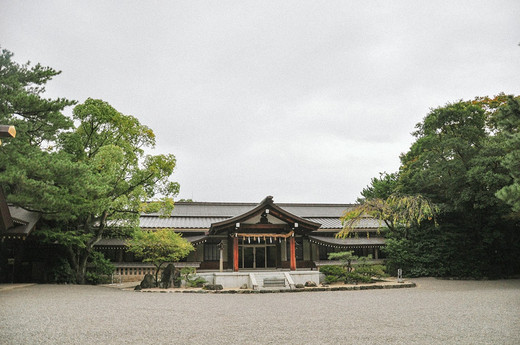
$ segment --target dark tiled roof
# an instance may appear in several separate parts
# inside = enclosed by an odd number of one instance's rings
[[[343,246],[347,247],[358,246],[381,246],[385,244],[385,239],[380,237],[362,238],[350,238],[340,239],[332,237],[313,236],[309,236],[310,240],[317,243],[326,245],[342,247]]]
[[[218,222],[232,218],[230,217],[206,217],[202,216],[198,217],[174,217],[162,218],[145,215],[140,218],[140,227],[152,229],[155,228],[191,229],[209,229],[212,223]],[[341,229],[342,225],[339,217],[303,217],[303,218],[313,222],[321,224],[321,229]],[[367,218],[361,221],[356,227],[358,229],[370,229],[377,228],[382,226],[381,222],[375,219]]]
[[[258,203],[241,203],[219,202],[176,202],[172,215],[178,217],[219,217],[230,218],[247,212],[258,206]],[[345,210],[355,207],[355,205],[349,204],[315,204],[281,203],[274,203],[278,206],[291,213],[303,218],[322,217],[338,217],[342,215]],[[146,215],[157,217],[160,215],[152,213]]]
[[[126,239],[114,238],[106,238],[98,241],[94,246],[113,247],[125,246],[127,240]],[[183,236],[186,240],[194,244],[195,245],[202,243],[207,240],[207,236],[205,235],[199,235],[197,236]]]
[[[229,217],[217,217],[209,216],[211,217],[203,216],[192,217],[180,216],[174,216],[163,218],[156,216],[143,215],[140,219],[140,228],[174,228],[181,229],[179,228],[190,229],[209,229],[212,223],[219,222],[231,218]]]
[[[97,246],[124,246],[126,241],[125,239],[113,238],[105,238],[100,240],[94,245]]]
[[[8,237],[14,237],[23,238],[27,236],[31,233],[41,216],[39,213],[26,210],[22,208],[14,206],[9,206],[9,211],[14,224],[15,225],[11,228],[0,234],[1,236]]]
[[[246,213],[256,208],[259,204],[251,203],[207,202],[177,202],[173,211],[171,217],[160,217],[159,214],[142,214],[140,221],[140,227],[149,229],[158,228],[171,228],[180,230],[185,229],[209,229],[213,223],[221,222]],[[342,229],[340,218],[347,209],[352,209],[356,205],[348,204],[313,204],[283,203],[274,203],[279,207],[297,216],[309,221],[316,223],[321,224],[321,229]],[[365,218],[355,227],[359,229],[370,229],[377,228],[381,226],[380,222],[375,219]]]
[[[342,227],[341,220],[337,217],[332,218],[331,216],[326,218],[308,218],[308,219],[318,223],[322,224],[321,229],[341,229]],[[355,226],[357,230],[358,229],[370,229],[379,228],[385,225],[377,219],[369,218],[364,218]]]

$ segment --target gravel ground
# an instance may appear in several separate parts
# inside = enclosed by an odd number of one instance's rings
[[[0,291],[0,344],[255,344],[520,344],[520,280],[480,281],[454,281],[423,278],[414,280],[419,286],[405,289],[236,295],[212,294],[139,293],[104,287],[51,285],[37,285]]]

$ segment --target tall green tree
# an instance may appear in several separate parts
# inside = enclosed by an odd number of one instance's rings
[[[497,117],[504,109],[503,96],[492,100],[461,101],[434,109],[417,125],[416,138],[409,151],[401,156],[399,187],[403,193],[423,195],[440,207],[438,232],[423,233],[416,239],[415,246],[430,243],[426,248],[443,248],[442,255],[436,256],[432,266],[442,267],[444,274],[464,276],[495,275],[506,274],[519,270],[514,258],[518,253],[518,226],[506,218],[510,207],[496,196],[496,192],[511,184],[511,178],[504,164],[504,157],[508,152],[506,142],[497,133]]]
[[[47,83],[62,72],[38,64],[31,66],[30,62],[21,65],[12,60],[14,54],[5,49],[1,49],[0,58],[0,124],[15,125],[17,132],[16,147],[9,150],[4,146],[3,154],[12,153],[17,148],[27,149],[27,145],[38,149],[44,144],[51,145],[55,142],[60,132],[72,127],[73,122],[62,113],[65,107],[75,104],[75,102],[64,98],[50,99],[43,97]],[[3,145],[8,146],[10,141]]]
[[[61,112],[67,107],[76,102],[60,98],[56,99],[48,99],[43,97],[46,83],[61,73],[49,67],[44,67],[39,64],[32,66],[29,62],[21,65],[12,60],[13,54],[2,48],[0,56],[0,123],[6,125],[15,125],[17,132],[16,140],[6,140],[0,148],[0,182],[10,202],[16,202],[15,196],[21,188],[39,187],[40,177],[27,174],[27,165],[38,165],[40,171],[54,165],[53,156],[56,152],[55,149],[60,133],[73,127],[73,121]],[[33,203],[26,200],[19,202],[30,209]]]
[[[155,146],[155,137],[153,131],[139,122],[135,117],[122,114],[102,100],[89,99],[74,108],[72,119],[62,114],[62,110],[75,102],[62,99],[51,100],[43,98],[45,83],[60,73],[48,67],[15,64],[9,51],[3,50],[0,60],[0,123],[14,125],[18,128],[16,140],[10,140],[0,147],[0,183],[5,189],[8,201],[24,208],[42,213],[43,217],[40,234],[50,242],[63,245],[66,249],[78,283],[85,283],[86,264],[95,244],[104,236],[112,236],[130,232],[138,226],[140,212],[161,210],[167,215],[173,207],[173,197],[178,194],[179,185],[169,180],[176,164],[174,155],[149,155],[144,151]],[[157,200],[157,194],[162,196],[161,202],[149,203],[145,201]]]
[[[55,191],[54,196],[62,195],[63,200],[53,205],[41,205],[41,211],[49,215],[49,219],[54,220],[44,233],[50,241],[58,241],[66,246],[73,266],[76,271],[78,282],[83,283],[86,270],[87,260],[95,245],[103,236],[121,235],[125,230],[129,232],[137,227],[143,202],[160,195],[164,196],[161,205],[165,214],[169,214],[173,207],[173,197],[178,194],[179,185],[169,180],[176,164],[174,155],[146,155],[144,149],[154,147],[155,137],[151,129],[141,124],[135,117],[122,114],[102,100],[87,99],[84,103],[74,107],[73,118],[78,124],[74,131],[63,133],[59,141],[59,154],[63,155],[71,170],[62,172],[64,180]],[[59,209],[51,209],[57,205],[61,205]],[[143,203],[149,209],[150,204]]]
[[[451,103],[431,110],[421,123],[417,124],[414,134],[416,138],[409,151],[401,156],[401,166],[398,174],[386,174],[372,180],[370,185],[363,190],[359,206],[343,216],[344,231],[340,234],[344,235],[362,218],[367,215],[382,220],[385,224],[387,264],[391,270],[401,268],[410,275],[498,276],[520,272],[520,266],[517,259],[520,254],[520,225],[518,221],[520,164],[520,113],[519,98],[502,94],[493,98],[481,97],[474,100]]]
[[[386,199],[398,191],[398,185],[399,177],[398,173],[388,173],[380,173],[380,175],[377,179],[376,177],[372,178],[370,184],[363,189],[360,193],[362,197],[357,199],[360,204],[365,200],[376,199]]]
[[[513,211],[517,213],[517,218],[520,214],[520,98],[516,98],[509,96],[506,104],[499,108],[495,117],[497,132],[495,139],[497,145],[503,144],[506,153],[501,161],[501,165],[506,169],[507,173],[512,179],[512,183],[501,188],[496,194],[497,197],[512,206]]]

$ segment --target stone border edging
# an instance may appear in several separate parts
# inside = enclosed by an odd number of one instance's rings
[[[418,286],[412,282],[407,283],[401,283],[382,285],[363,285],[322,287],[312,287],[292,289],[277,289],[261,290],[241,289],[219,290],[151,290],[147,289],[141,290],[133,290],[134,292],[153,293],[195,293],[234,294],[251,294],[274,293],[285,293],[308,292],[337,291],[349,291],[364,290],[385,289],[412,288]]]

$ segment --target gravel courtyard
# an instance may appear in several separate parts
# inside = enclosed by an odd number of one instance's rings
[[[52,285],[38,285],[0,291],[0,344],[321,344],[520,344],[520,280],[480,281],[453,281],[423,278],[413,280],[419,286],[406,289],[235,295],[215,294],[140,293],[105,287]]]

